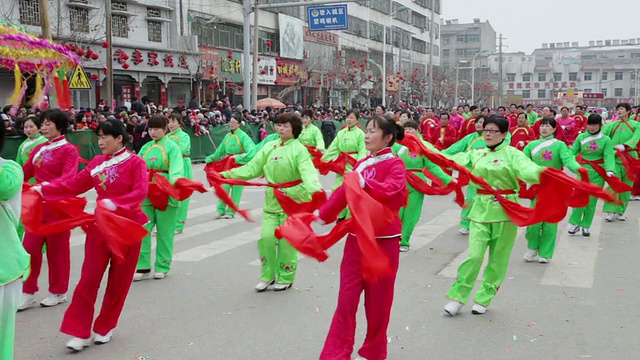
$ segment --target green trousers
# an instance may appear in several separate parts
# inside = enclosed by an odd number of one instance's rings
[[[237,185],[232,186],[224,184],[223,187],[227,193],[229,193],[231,198],[236,205],[239,206],[241,200],[244,187]],[[218,199],[218,206],[217,211],[218,215],[233,215],[236,213],[232,209],[228,207],[225,203]]]
[[[285,239],[279,240],[275,237],[275,229],[279,226],[283,224],[287,217],[287,215],[283,213],[274,214],[265,212],[263,217],[262,232],[261,237],[258,242],[258,250],[261,261],[262,271],[260,279],[269,282],[275,279],[281,284],[290,284],[294,282],[297,270],[298,252]]]
[[[558,224],[543,222],[526,227],[526,237],[528,244],[528,249],[538,251],[540,257],[550,259],[552,258],[554,252],[557,235]],[[535,206],[536,198],[531,203],[531,207]]]
[[[10,360],[14,358],[14,343],[15,335],[16,315],[22,292],[22,279],[19,279],[2,286],[0,286],[0,360]]]
[[[461,216],[460,227],[465,229],[469,229],[470,227],[470,221],[468,217],[469,214],[471,209],[471,205],[475,196],[477,192],[476,188],[471,186],[467,186],[467,190],[466,201],[469,206],[465,208],[462,209]]]
[[[577,225],[584,228],[590,228],[592,224],[596,209],[598,199],[595,197],[590,197],[590,201],[586,207],[578,208],[573,208],[570,218],[569,223],[573,225]],[[605,182],[603,178],[598,175],[595,171],[589,169],[589,176],[590,182],[598,186],[603,186]],[[608,206],[605,204],[605,208]],[[615,210],[610,212],[616,212]],[[627,196],[627,201],[629,198]]]
[[[489,259],[484,271],[481,287],[476,293],[474,301],[483,306],[488,306],[500,287],[506,275],[510,256],[517,233],[517,227],[513,222],[479,223],[471,221],[470,226],[468,258],[458,267],[457,279],[449,290],[447,297],[463,304],[467,302],[483,263],[487,247],[489,247]]]
[[[400,209],[399,216],[402,222],[402,236],[400,246],[410,246],[410,238],[421,216],[424,199],[424,194],[421,193],[409,187],[407,206]]]
[[[151,270],[151,235],[154,228],[158,229],[156,238],[157,242],[155,268],[156,272],[168,273],[171,268],[171,264],[174,246],[175,222],[177,207],[169,205],[165,211],[158,210],[151,205],[143,205],[142,210],[148,216],[149,221],[144,227],[150,232],[143,240],[138,263],[137,270]]]
[[[190,201],[190,197],[183,201],[179,202],[176,215],[176,224],[175,231],[183,231],[186,223],[188,210]],[[183,158],[184,164],[184,177],[191,180],[192,178],[192,168],[191,159],[187,157]]]
[[[631,192],[625,192],[623,193],[619,193],[618,196],[623,203],[622,205],[617,205],[613,203],[605,203],[603,207],[603,212],[608,213],[617,213],[623,215],[625,212],[628,205],[631,194]],[[633,186],[633,181],[629,181],[627,178],[627,172],[624,166],[620,163],[616,163],[615,170],[615,174],[628,185]],[[613,190],[607,185],[607,189],[613,192]]]

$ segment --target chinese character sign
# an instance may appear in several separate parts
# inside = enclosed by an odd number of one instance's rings
[[[308,20],[308,27],[310,31],[342,30],[348,29],[347,11],[347,7],[346,3],[341,5],[317,6],[310,6],[307,8]]]
[[[220,65],[219,74],[219,79],[226,81],[233,82],[241,82],[243,79],[243,70],[242,53],[236,52],[232,53],[230,57],[227,51],[220,50],[219,55]]]
[[[304,61],[286,60],[278,60],[276,66],[276,79],[278,85],[293,85],[298,84],[300,79],[306,79],[306,67]]]
[[[262,56],[258,58],[258,84],[264,84],[271,85],[275,84],[277,77],[277,73],[278,69],[277,62],[273,57]],[[251,74],[253,69],[251,67]],[[253,77],[253,73],[251,76]]]

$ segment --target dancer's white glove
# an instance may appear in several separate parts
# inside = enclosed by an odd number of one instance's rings
[[[615,145],[615,148],[620,151],[623,152],[625,151],[625,146],[621,144],[617,144],[619,145]]]
[[[610,171],[607,171],[606,174],[607,177],[611,177],[615,176],[615,173]]]
[[[42,190],[42,186],[38,185],[36,186],[31,187],[31,191],[32,190],[38,193],[42,196],[43,196]]]
[[[521,147],[524,147],[524,141],[519,141],[518,145]]]
[[[109,199],[105,199],[101,200],[103,206],[106,208],[111,211],[116,211],[117,209],[117,207],[113,201]]]

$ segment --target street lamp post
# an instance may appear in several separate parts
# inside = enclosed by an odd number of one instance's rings
[[[383,99],[382,103],[385,108],[387,103],[386,92],[387,81],[386,74],[386,49],[387,45],[386,40],[386,32],[387,24],[398,12],[408,10],[409,8],[405,6],[401,6],[393,12],[388,15],[384,22],[383,29],[383,36],[384,40],[383,45],[383,57],[382,72],[383,72],[382,76],[383,80],[382,95]],[[393,37],[391,30],[390,32],[391,37]]]
[[[488,52],[486,51],[488,50],[484,50],[482,51],[477,53],[473,55],[472,60],[472,66],[471,95],[471,102],[470,106],[475,104],[475,61],[478,55]]]

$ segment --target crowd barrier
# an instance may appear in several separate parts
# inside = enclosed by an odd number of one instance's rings
[[[216,147],[220,144],[224,137],[229,131],[229,125],[221,126],[211,127],[208,134],[203,133],[199,136],[195,136],[192,129],[189,128],[185,131],[191,136],[191,159],[194,161],[203,161],[206,157],[214,152]],[[86,131],[82,130],[66,134],[67,140],[77,146],[81,157],[88,160],[101,153],[98,143],[98,138],[93,131]],[[3,159],[15,159],[19,146],[26,139],[23,137],[15,136],[13,137],[6,137],[4,148],[0,155]],[[256,143],[259,142],[259,126],[255,123],[241,127]],[[275,132],[274,125],[270,121],[267,125],[267,130],[269,134]],[[337,131],[345,124],[338,121],[334,121]],[[315,121],[316,126],[320,127],[322,121]],[[365,120],[361,120],[360,123],[365,128]]]

